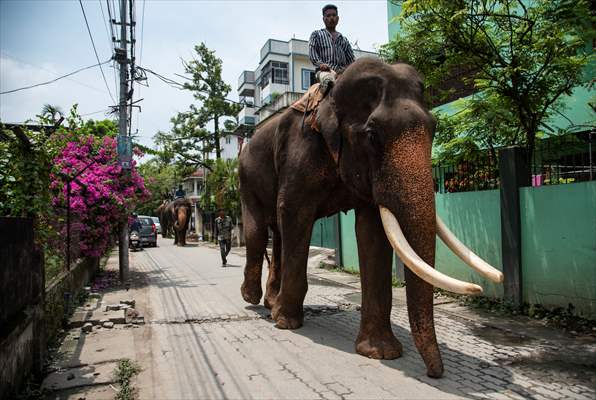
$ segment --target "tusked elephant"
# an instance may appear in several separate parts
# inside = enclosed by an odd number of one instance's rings
[[[171,226],[173,228],[175,240],[174,239],[174,244],[180,246],[186,246],[186,233],[187,233],[191,215],[192,206],[190,201],[184,198],[180,198],[172,201],[167,205],[165,210],[166,218],[170,218]]]
[[[482,261],[454,237],[436,216],[431,165],[431,148],[436,122],[423,104],[423,82],[413,67],[403,63],[391,65],[372,59],[359,59],[346,70],[319,105],[315,124],[311,124],[308,117],[290,107],[264,124],[240,153],[239,177],[247,256],[241,293],[246,302],[258,304],[262,295],[261,282],[262,265],[268,239],[268,226],[273,230],[273,255],[269,269],[264,304],[272,310],[272,317],[279,329],[297,329],[303,324],[303,303],[307,289],[307,259],[313,224],[316,219],[355,208],[362,291],[361,321],[355,348],[360,355],[380,359],[394,359],[402,355],[402,346],[393,334],[390,323],[392,246],[408,268],[405,273],[408,311],[413,339],[425,363],[428,376],[438,378],[444,370],[435,332],[433,316],[433,286],[458,293],[476,294],[482,291],[481,287],[446,276],[434,269],[436,234],[440,236],[454,252],[485,276],[496,282],[502,282],[502,273]]]

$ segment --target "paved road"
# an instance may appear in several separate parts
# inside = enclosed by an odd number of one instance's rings
[[[392,312],[393,330],[404,346],[404,356],[397,360],[385,361],[367,359],[355,353],[354,344],[360,317],[357,305],[359,294],[357,287],[329,281],[316,274],[310,275],[304,327],[294,331],[276,330],[264,306],[249,306],[239,296],[244,258],[233,250],[228,259],[228,268],[222,268],[217,249],[204,245],[181,248],[173,246],[171,240],[160,239],[158,247],[131,254],[132,274],[146,285],[137,291],[137,308],[144,308],[147,325],[135,335],[136,352],[143,369],[138,379],[140,398],[211,399],[373,399],[388,398],[427,399],[472,398],[596,399],[593,361],[581,361],[572,350],[563,352],[551,345],[512,333],[492,331],[485,327],[457,317],[457,313],[437,310],[435,319],[446,371],[442,380],[426,378],[424,366],[412,342],[405,306],[397,299]]]

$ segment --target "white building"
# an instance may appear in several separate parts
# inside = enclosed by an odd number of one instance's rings
[[[276,112],[287,107],[300,98],[315,81],[315,66],[310,62],[308,41],[293,38],[288,41],[269,39],[260,50],[260,62],[255,71],[243,71],[239,78],[238,88],[239,101],[245,105],[238,115],[239,127],[236,133],[241,134],[250,133],[254,128]],[[358,50],[354,50],[355,57],[379,57],[376,53]]]

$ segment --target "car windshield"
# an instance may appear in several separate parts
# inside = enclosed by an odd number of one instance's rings
[[[151,218],[155,224],[159,224],[159,219],[157,217],[153,217]]]

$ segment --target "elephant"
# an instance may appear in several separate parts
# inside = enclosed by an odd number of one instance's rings
[[[308,287],[306,270],[310,240],[315,219],[355,209],[357,246],[360,266],[362,293],[361,320],[355,347],[356,353],[376,359],[392,359],[402,356],[402,346],[391,330],[390,315],[392,300],[392,247],[407,267],[405,273],[408,313],[414,342],[425,363],[428,377],[439,378],[443,373],[443,365],[435,333],[433,313],[433,286],[458,293],[479,294],[482,287],[449,277],[434,269],[436,235],[473,268],[495,282],[502,282],[502,273],[486,263],[463,245],[436,216],[431,163],[431,149],[436,123],[424,104],[422,79],[414,68],[404,63],[390,65],[376,59],[362,58],[350,65],[320,102],[316,113],[305,114],[290,107],[262,124],[251,139],[241,150],[239,168],[240,189],[246,244],[246,259],[241,294],[248,303],[259,304],[262,295],[261,280],[262,266],[268,240],[268,227],[273,231],[273,254],[269,268],[263,305],[270,309],[276,328],[295,329],[301,327],[304,318],[303,303]]]
[[[174,244],[180,246],[186,246],[186,233],[187,233],[191,215],[192,206],[190,201],[183,198],[172,200],[165,208],[165,213],[170,220],[174,233],[175,241],[174,239]]]
[[[162,231],[162,238],[169,238],[171,228],[173,223],[171,213],[165,213],[166,208],[169,203],[169,200],[164,200],[160,206],[156,210],[157,215],[159,219]]]

